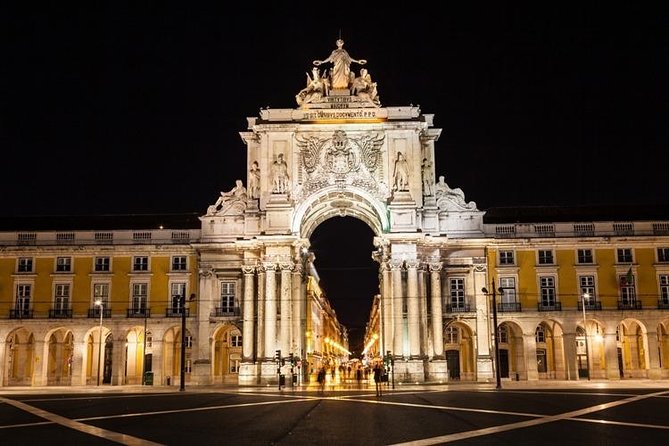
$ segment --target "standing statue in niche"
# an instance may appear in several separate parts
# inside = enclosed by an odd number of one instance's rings
[[[424,158],[422,164],[421,168],[422,172],[423,188],[423,196],[430,196],[434,195],[433,189],[432,168],[432,163],[426,158]]]
[[[409,171],[408,164],[404,156],[401,152],[398,152],[397,157],[395,162],[394,173],[394,190],[399,191],[407,191],[409,188],[408,180],[409,176]]]
[[[273,163],[272,169],[273,183],[273,193],[283,194],[287,193],[289,180],[287,163],[284,159],[283,153],[279,153],[277,156],[277,160]]]
[[[336,41],[337,49],[333,50],[329,57],[323,60],[314,60],[312,65],[319,66],[324,63],[332,63],[333,65],[330,71],[330,75],[331,87],[334,89],[348,89],[350,86],[352,75],[350,67],[351,63],[356,63],[362,65],[366,64],[368,62],[363,59],[359,60],[353,59],[343,47],[344,42],[341,38]]]
[[[249,184],[248,182],[249,195],[251,199],[258,199],[260,195],[260,170],[257,161],[254,161],[251,166],[249,173]]]

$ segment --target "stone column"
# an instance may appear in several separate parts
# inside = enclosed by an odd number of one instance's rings
[[[435,359],[444,359],[443,326],[442,300],[441,293],[441,272],[442,266],[441,262],[434,262],[429,264],[431,285],[431,314],[433,346]]]
[[[83,358],[83,353],[86,348],[86,344],[83,340],[79,340],[81,335],[75,332],[74,336],[72,353],[72,360],[70,365],[71,381],[71,385],[75,386],[86,385],[85,376],[85,372],[83,366],[84,363]],[[0,357],[2,357],[1,350],[0,351]]]
[[[563,334],[564,346],[564,351],[566,362],[566,378],[569,380],[579,380],[578,373],[577,361],[576,346],[576,336],[574,332]]]
[[[265,322],[264,326],[265,334],[265,347],[264,345],[265,358],[271,358],[277,348],[276,328],[277,308],[276,286],[275,279],[276,264],[267,262],[263,266],[266,274],[265,299]]]
[[[539,379],[537,364],[537,358],[536,333],[523,333],[523,337],[525,346],[524,351],[524,358],[526,377],[528,381]],[[517,370],[521,377],[523,370]]]
[[[35,359],[32,384],[34,386],[43,386],[47,385],[48,348],[48,344],[42,340],[35,340],[34,345]]]
[[[618,361],[618,357],[616,333],[616,326],[608,328],[605,328],[604,339],[604,344],[606,367],[606,378],[610,380],[617,380],[621,379]]]
[[[393,327],[393,349],[392,354],[395,356],[404,356],[403,345],[403,301],[404,299],[402,291],[402,275],[403,261],[399,260],[391,260],[390,264],[392,271],[392,281]]]
[[[657,332],[652,331],[648,331],[646,335],[647,339],[648,365],[648,379],[662,379],[662,371],[660,366],[659,355],[659,349],[658,336]]]
[[[255,267],[246,265],[241,267],[244,275],[243,308],[243,323],[242,346],[242,362],[253,362],[253,347],[255,343],[254,336],[254,294],[255,290],[254,283],[254,279]]]
[[[117,338],[113,337],[113,332],[110,336],[113,341],[112,352],[112,362],[111,366],[112,370],[111,383],[113,385],[122,385],[127,383],[125,379],[125,368],[126,352],[124,347],[127,337],[122,335]],[[101,385],[103,380],[105,367],[106,343],[107,335],[103,336],[102,364],[101,375]]]
[[[294,354],[302,359],[304,355],[303,348],[303,336],[306,328],[302,328],[302,322],[303,316],[301,303],[302,299],[301,292],[304,267],[301,263],[296,262],[293,270],[292,279],[292,312],[291,345],[294,349]]]
[[[190,382],[199,385],[210,384],[212,379],[211,370],[211,363],[213,354],[209,332],[210,328],[209,318],[215,313],[216,306],[220,306],[219,281],[212,267],[202,267],[199,272],[199,295],[195,303],[185,304],[190,306],[197,305],[197,312],[196,317],[188,317],[186,330],[191,333],[194,339],[191,355],[191,363]],[[161,378],[154,372],[154,383],[160,383]],[[178,378],[170,375],[173,384]],[[189,316],[193,316],[193,311],[189,311]],[[177,348],[181,349],[179,339]],[[154,358],[153,363],[154,368],[156,363]],[[150,324],[153,319],[149,319]]]
[[[265,295],[265,291],[266,275],[264,271],[264,267],[260,266],[257,270],[258,278],[257,282],[258,286],[256,294],[257,304],[256,306],[257,310],[257,316],[256,339],[255,337],[256,345],[256,359],[266,357],[265,352]]]
[[[420,355],[427,357],[432,357],[432,349],[429,344],[431,337],[429,334],[430,328],[428,324],[427,309],[428,298],[427,293],[427,287],[426,270],[424,264],[420,264],[418,268],[418,285],[419,307],[420,348]]]
[[[417,359],[420,355],[420,320],[419,316],[418,277],[417,270],[419,263],[416,259],[406,260],[407,274],[407,312],[410,358]]]
[[[288,356],[291,350],[290,337],[292,322],[292,301],[291,297],[292,289],[292,273],[294,266],[292,262],[284,262],[280,264],[281,272],[281,282],[280,287],[281,293],[280,300],[281,298],[280,340],[279,345],[283,356]]]
[[[382,317],[381,321],[382,327],[382,343],[380,344],[382,347],[381,355],[385,355],[387,351],[393,349],[393,332],[394,328],[393,319],[393,309],[391,268],[387,261],[383,261],[380,265],[381,285],[382,283],[381,292],[380,310]]]

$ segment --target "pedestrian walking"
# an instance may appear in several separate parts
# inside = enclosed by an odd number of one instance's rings
[[[373,375],[375,383],[376,391],[376,396],[382,396],[382,381],[381,383],[382,377],[382,368],[380,364],[376,363],[373,370]]]

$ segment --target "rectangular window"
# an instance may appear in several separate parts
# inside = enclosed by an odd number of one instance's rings
[[[621,303],[623,308],[631,308],[635,307],[636,303],[636,298],[634,278],[635,277],[631,274],[620,275],[621,293]]]
[[[629,248],[621,248],[617,249],[617,262],[620,263],[632,263],[633,261],[632,250]]]
[[[56,272],[71,272],[72,270],[72,261],[71,257],[57,257],[56,260]]]
[[[657,248],[658,262],[669,262],[669,248],[667,247],[659,247],[661,248]]]
[[[95,257],[94,270],[96,272],[110,272],[110,258],[108,257]]]
[[[69,309],[70,299],[70,284],[55,284],[54,308],[57,312],[61,312]]]
[[[463,278],[451,278],[450,281],[450,302],[451,308],[457,309],[461,309],[465,307],[465,286]]]
[[[514,263],[514,252],[512,251],[500,251],[499,254],[499,261],[500,265],[513,265]]]
[[[24,313],[30,311],[31,299],[31,292],[32,286],[29,284],[17,284],[16,305],[16,310]]]
[[[502,303],[516,303],[515,277],[500,277],[499,286],[501,290],[501,294],[500,299]]]
[[[18,259],[17,270],[20,273],[29,273],[33,272],[33,258],[29,257],[22,257]]]
[[[590,309],[594,306],[596,301],[595,288],[595,280],[594,276],[589,275],[587,276],[579,276],[580,297],[582,298],[582,301],[585,305],[586,309]]]
[[[242,345],[242,336],[239,334],[234,334],[236,335],[231,335],[231,346],[234,347],[241,347]]]
[[[181,307],[182,309],[181,300],[184,295],[185,297],[186,282],[172,282],[171,285],[171,309],[176,313],[181,313]]]
[[[538,253],[538,263],[541,265],[551,265],[554,263],[553,256],[553,251],[551,250],[539,250]]]
[[[541,301],[540,303],[543,308],[551,308],[555,307],[556,301],[555,278],[551,276],[545,276],[539,278],[540,284],[540,297]]]
[[[109,283],[93,283],[93,304],[97,301],[101,301],[104,309],[109,309],[109,291],[110,287]]]
[[[234,313],[235,301],[236,286],[235,282],[221,282],[221,289],[220,310],[222,314],[227,313]]]
[[[137,314],[146,314],[147,305],[148,305],[148,283],[134,283],[132,286],[132,313]]]
[[[133,271],[148,271],[149,269],[149,258],[146,256],[137,256],[133,258]]]
[[[669,308],[669,275],[663,274],[659,276],[660,290],[660,304],[662,308]]]
[[[591,249],[578,249],[577,252],[577,263],[580,264],[590,264],[594,263],[593,253]]]
[[[187,257],[185,256],[175,256],[173,257],[172,258],[172,271],[186,271],[187,269]]]

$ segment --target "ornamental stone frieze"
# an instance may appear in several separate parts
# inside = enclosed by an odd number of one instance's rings
[[[380,178],[382,152],[381,148],[384,142],[385,136],[379,133],[367,133],[353,136],[342,130],[335,130],[331,137],[323,137],[309,134],[305,135],[298,134],[295,138],[296,144],[299,148],[301,168],[305,171],[305,177],[300,187],[293,192],[293,199],[301,199],[327,187],[336,186],[344,187],[351,186],[363,189],[379,199],[384,200],[390,196],[389,188]]]

